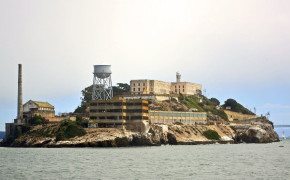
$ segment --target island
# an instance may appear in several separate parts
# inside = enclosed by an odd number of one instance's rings
[[[47,102],[31,100],[22,105],[22,67],[20,63],[18,81],[18,114],[13,123],[6,123],[6,136],[0,146],[11,147],[116,147],[139,146],[182,145],[210,144],[217,143],[223,144],[244,143],[265,143],[278,142],[279,138],[274,129],[273,123],[264,115],[258,116],[233,99],[229,98],[222,105],[217,98],[209,98],[202,94],[202,85],[188,82],[182,82],[180,73],[176,73],[176,82],[166,82],[155,80],[131,80],[130,85],[125,83],[118,83],[117,86],[112,86],[110,76],[111,72],[110,65],[94,65],[94,84],[82,90],[81,105],[76,108],[74,112],[55,116],[54,106]]]

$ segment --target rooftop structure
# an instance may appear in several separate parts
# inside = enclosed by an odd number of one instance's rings
[[[109,100],[113,97],[113,93],[111,76],[112,72],[111,69],[111,65],[94,65],[94,73],[93,86],[92,99],[95,100]]]

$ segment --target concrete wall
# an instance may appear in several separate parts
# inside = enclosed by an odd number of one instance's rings
[[[151,100],[163,101],[167,100],[174,99],[177,101],[178,101],[178,97],[174,96],[164,95],[148,95],[144,94],[146,95],[142,94],[144,95],[123,95],[122,98],[128,100],[138,99]]]
[[[150,93],[149,86],[149,80],[131,80],[130,82],[130,86],[131,94],[148,94]]]
[[[25,112],[29,112],[31,108],[38,108],[38,106],[34,103],[30,101],[26,103],[23,105],[23,111]]]
[[[41,115],[43,117],[47,118],[51,118],[55,117],[55,111],[47,110],[36,110],[38,111],[34,111],[33,114]]]
[[[198,91],[202,91],[202,86],[199,84],[192,83],[186,82],[173,82],[171,85],[171,90],[174,94],[178,94],[180,93],[186,95],[194,95],[198,93]]]
[[[29,101],[23,105],[23,110],[24,114],[25,114],[32,117],[36,114],[46,118],[51,118],[55,117],[55,112],[53,108],[48,108],[40,107],[32,101],[31,100]]]
[[[131,94],[136,94],[134,95],[143,94],[169,94],[170,92],[171,83],[161,81],[153,80],[131,80],[130,82],[130,86]]]
[[[95,100],[91,101],[90,106],[90,123],[89,127],[107,127],[124,128],[128,130],[141,132],[144,128],[144,123],[149,122],[148,117],[148,101],[139,99],[137,100],[106,100],[108,101],[100,100]],[[94,125],[91,124],[96,124]]]
[[[171,84],[171,83],[160,81],[155,80],[151,80],[150,82],[151,86],[150,88],[150,92],[154,94],[170,94],[171,88],[170,90]],[[152,86],[153,84],[153,88]]]
[[[240,113],[234,112],[228,110],[224,110],[225,113],[227,114],[229,121],[238,120],[244,120],[256,118],[259,116],[253,115],[244,114]]]
[[[170,111],[149,111],[149,120],[151,123],[162,124],[174,124],[172,123],[180,122],[184,124],[205,124],[207,119],[207,116],[205,112],[188,112]]]
[[[131,94],[135,95],[150,94],[160,95],[169,94],[178,94],[180,93],[186,95],[194,95],[202,91],[202,85],[193,83],[185,82],[172,82],[172,83],[155,80],[131,80],[130,82],[130,86]]]

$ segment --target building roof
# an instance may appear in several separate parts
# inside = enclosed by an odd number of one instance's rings
[[[30,100],[33,102],[39,106],[39,107],[48,108],[54,108],[54,106],[53,106],[47,102],[36,101]]]

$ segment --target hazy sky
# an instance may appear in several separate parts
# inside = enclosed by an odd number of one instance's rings
[[[228,98],[233,98],[249,108],[257,107],[257,114],[271,113],[270,119],[277,124],[290,124],[290,84],[289,80],[290,72],[290,0],[284,0],[175,0],[154,0],[86,1],[60,0],[52,1],[0,0],[0,98],[0,131],[5,129],[4,123],[13,121],[16,116],[17,98],[17,64],[23,63],[23,83],[24,103],[30,100],[48,101],[55,106],[56,112],[71,112],[80,104],[80,91],[93,83],[93,65],[102,64],[111,64],[113,72],[112,76],[114,85],[119,82],[129,83],[130,79],[153,79],[167,81],[175,81],[176,70],[182,74],[182,80],[202,84],[208,97],[217,97],[222,103]]]

